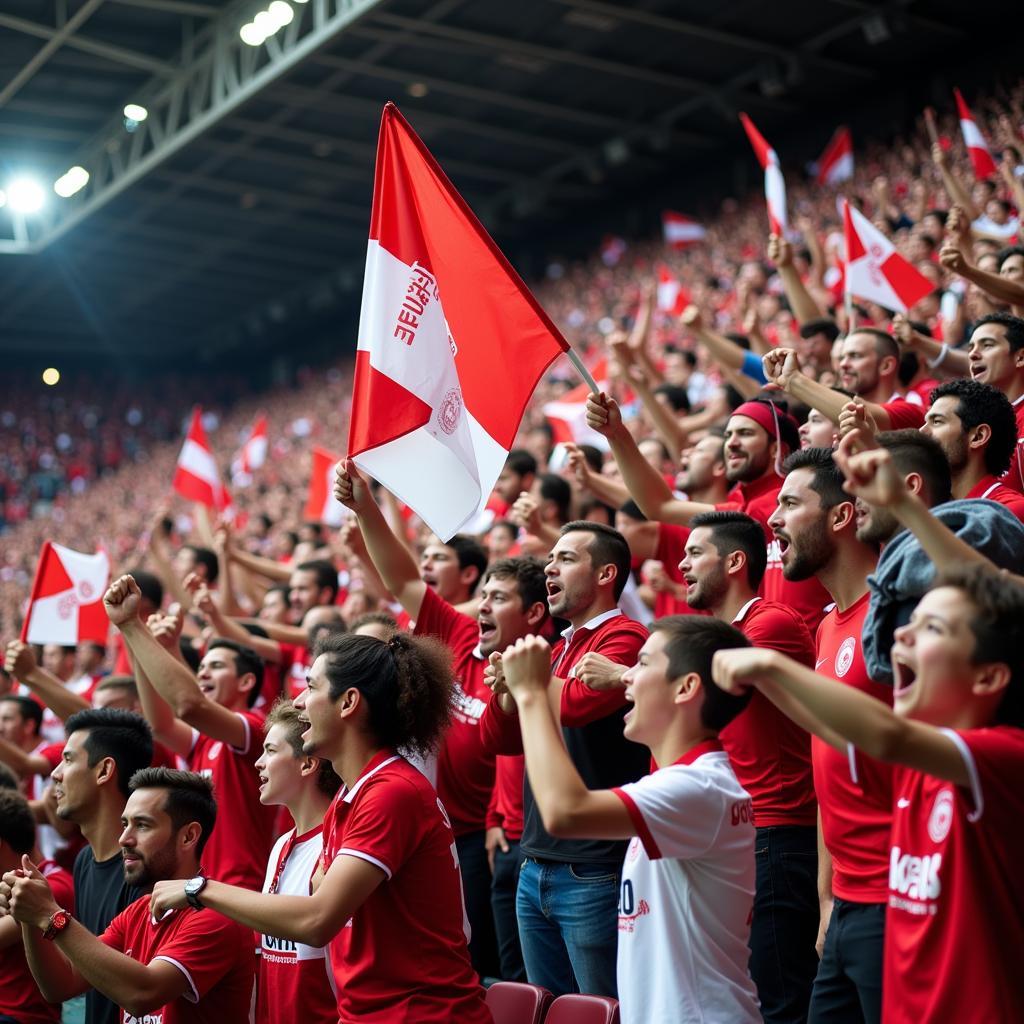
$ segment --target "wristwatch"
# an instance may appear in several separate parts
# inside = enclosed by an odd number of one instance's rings
[[[59,908],[50,916],[48,926],[43,933],[43,939],[52,940],[67,928],[72,919],[72,915],[63,909]]]
[[[187,901],[190,907],[197,910],[203,909],[203,905],[198,898],[200,893],[204,890],[208,881],[206,877],[200,875],[189,879],[185,883],[184,890]]]

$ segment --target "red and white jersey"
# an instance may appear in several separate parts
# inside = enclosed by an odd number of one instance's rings
[[[311,653],[307,645],[296,645],[281,643],[282,661],[279,667],[280,679],[280,692],[290,700],[294,698],[306,688],[307,674],[313,660]]]
[[[143,964],[159,959],[176,967],[186,977],[187,985],[184,995],[143,1018],[158,1024],[225,1024],[248,1021],[251,1008],[256,958],[251,930],[209,909],[168,911],[158,922],[150,914],[150,897],[148,893],[134,902],[112,920],[99,939],[108,946]],[[134,1024],[138,1019],[122,1007],[124,1024]]]
[[[883,982],[883,1021],[887,1024],[928,1024],[953,1021],[1008,1022],[1022,1019],[1021,951],[1024,947],[1024,794],[1024,730],[1005,726],[959,731],[945,730],[959,747],[972,784],[967,789],[908,768],[894,769],[894,798]]]
[[[246,729],[243,747],[236,748],[193,730],[193,747],[186,759],[188,769],[199,773],[212,781],[218,808],[217,822],[203,853],[203,867],[208,877],[258,891],[263,879],[267,860],[274,836],[273,827],[277,809],[260,804],[258,774],[254,765],[261,749],[264,719],[254,711],[237,712]]]
[[[1024,492],[1024,394],[1012,402],[1014,409],[1017,427],[1017,444],[1011,460],[1010,466],[1001,479],[1002,483],[1017,491]]]
[[[1007,486],[995,476],[985,475],[965,497],[969,499],[982,498],[996,502],[1004,506],[1017,517],[1020,521],[1024,522],[1024,494]]]
[[[414,1021],[418,1024],[494,1024],[468,954],[468,931],[455,838],[441,801],[424,775],[401,756],[386,750],[373,758],[351,789],[340,791],[325,816],[322,861],[325,873],[339,856],[355,857],[374,865],[386,876],[328,945],[337,994],[340,1021],[374,1024]]]
[[[751,799],[736,779],[727,755],[716,740],[699,743],[678,761],[638,781],[612,790],[625,804],[639,835],[630,842],[623,865],[618,916],[617,978],[622,1024],[639,1024],[720,1021],[735,1024],[761,1024],[756,991],[748,970],[750,921],[755,887],[754,829]]]
[[[291,1024],[294,1020],[306,1024],[336,1024],[338,1018],[337,999],[326,949],[263,934],[260,943],[255,1024]],[[311,895],[311,879],[317,869],[322,852],[323,824],[297,837],[294,828],[277,840],[269,860],[262,892],[306,896]]]
[[[849,747],[841,752],[812,735],[812,760],[824,842],[833,860],[833,894],[851,902],[881,903],[886,900],[888,872],[887,850],[892,816],[892,768]],[[869,679],[863,659],[862,633],[870,599],[867,593],[842,614],[834,607],[823,620],[817,634],[816,671],[851,686],[891,706],[893,698],[892,688]]]
[[[62,1011],[61,1004],[50,1003],[45,1000],[39,990],[27,962],[19,929],[17,941],[0,949],[0,1017],[16,1020],[21,1024],[60,1024]],[[72,875],[52,861],[44,860],[38,866],[50,886],[54,898],[58,905],[70,911],[75,909]]]
[[[897,393],[887,402],[881,404],[881,408],[885,410],[889,417],[890,423],[889,429],[893,430],[909,428],[919,429],[924,425],[925,408],[921,405],[908,400]]]

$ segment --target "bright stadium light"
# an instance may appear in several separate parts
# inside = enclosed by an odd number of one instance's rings
[[[268,12],[273,18],[278,29],[282,28],[291,22],[294,18],[294,12],[289,4],[284,0],[273,0],[268,7]]]
[[[69,198],[85,187],[89,180],[89,172],[80,166],[76,165],[71,168],[55,181],[53,188],[55,193],[62,198]]]
[[[265,35],[255,23],[251,22],[242,26],[239,32],[241,40],[247,45],[254,47],[260,46],[265,41]]]
[[[144,107],[135,103],[128,103],[123,109],[123,113],[125,118],[136,123],[140,123],[148,118],[148,110]]]
[[[54,386],[60,381],[60,374],[59,370],[53,367],[48,367],[42,373],[42,381],[49,386]]]
[[[268,37],[276,32],[278,27],[273,15],[265,10],[260,12],[253,18],[253,25],[263,34],[264,38]]]
[[[7,198],[12,210],[18,213],[29,214],[38,212],[43,206],[45,202],[45,195],[44,191],[37,181],[31,178],[24,177],[13,180],[9,183],[6,190]]]
[[[7,202],[7,197],[5,192],[0,188],[0,208],[6,207]]]

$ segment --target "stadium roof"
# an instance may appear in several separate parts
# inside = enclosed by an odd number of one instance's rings
[[[936,68],[993,24],[974,3],[841,0],[709,3],[697,0],[292,0],[256,21],[256,42],[275,14],[293,15],[259,46],[246,45],[239,34],[269,0],[4,0],[0,13],[0,186],[10,193],[0,213],[0,352],[47,355],[63,352],[202,357],[257,343],[311,311],[358,305],[378,122],[384,101],[394,98],[483,220],[503,240],[528,238],[685,168],[734,155],[746,146],[735,119],[739,109],[748,111],[768,136],[809,116],[833,118],[856,98],[881,94],[924,63]],[[38,177],[47,199],[39,214],[19,213],[11,182],[22,174]],[[57,198],[50,186],[74,164],[90,172],[89,184],[70,199]],[[146,107],[145,121],[126,118],[126,103]]]

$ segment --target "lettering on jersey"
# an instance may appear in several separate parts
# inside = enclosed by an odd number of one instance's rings
[[[122,1024],[163,1024],[163,1010],[158,1012],[137,1017],[130,1014],[126,1011],[122,1011],[123,1016],[122,1020]]]
[[[856,647],[856,639],[852,636],[845,639],[837,652],[834,665],[834,670],[837,678],[842,678],[849,670],[853,663]]]
[[[207,755],[209,760],[214,760],[221,754],[223,747],[223,743],[219,741],[212,745]]]
[[[754,813],[752,805],[752,801],[749,799],[734,802],[731,807],[731,824],[735,827],[742,823],[749,823],[754,821]]]
[[[626,878],[622,880],[618,912],[618,925],[619,931],[629,934],[634,932],[637,920],[650,912],[650,905],[642,897],[638,903],[635,899],[633,884],[631,879]]]
[[[461,724],[477,725],[486,707],[486,702],[466,694],[461,685],[461,681],[456,680],[453,698],[453,715]]]
[[[291,940],[281,938],[274,936],[263,934],[262,941],[262,945],[263,949],[296,954],[298,950],[298,944]]]
[[[941,893],[941,881],[939,875],[942,863],[942,853],[935,853],[920,857],[905,853],[897,846],[893,846],[890,855],[889,887],[890,891],[889,905],[919,916],[936,914],[938,909],[936,902]]]

